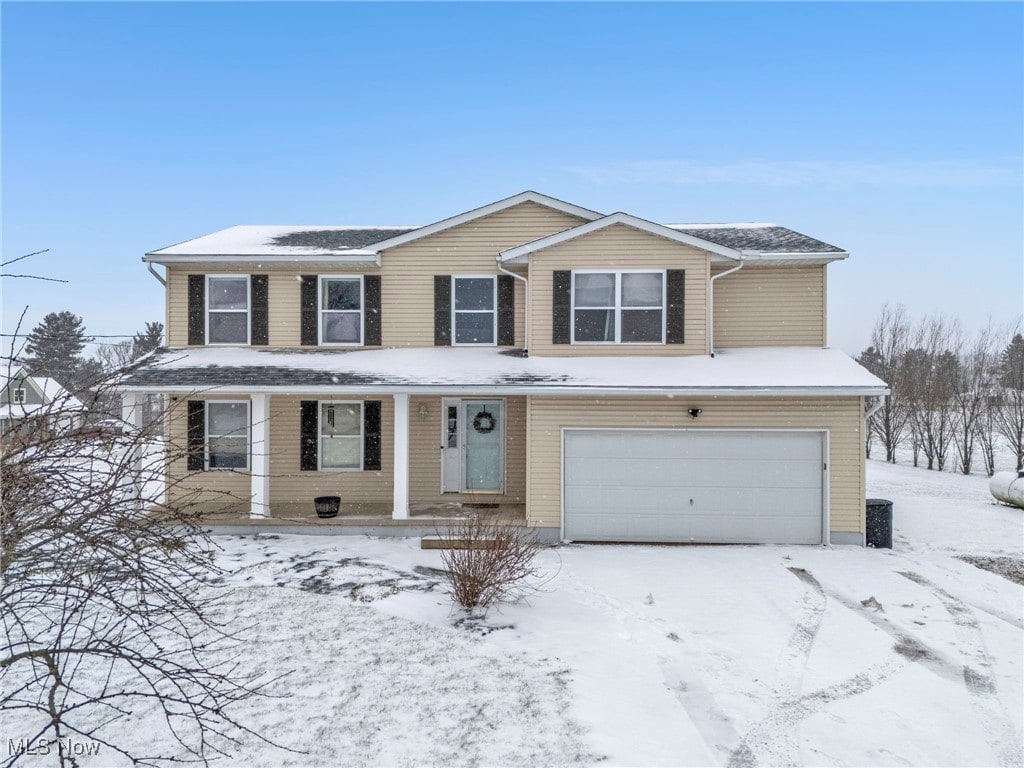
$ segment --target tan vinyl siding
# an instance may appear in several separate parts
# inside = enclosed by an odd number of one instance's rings
[[[168,316],[167,337],[169,347],[188,346],[188,274],[268,274],[268,317],[269,347],[298,347],[300,343],[300,290],[299,275],[304,274],[316,274],[317,270],[296,270],[294,266],[287,267],[238,269],[218,267],[168,268],[167,275]],[[350,275],[362,272],[349,270]],[[346,270],[338,270],[339,275]]]
[[[530,443],[530,481],[527,505],[528,523],[533,526],[560,527],[561,503],[561,427],[641,428],[824,429],[829,431],[829,484],[830,530],[861,533],[864,529],[864,500],[863,415],[861,398],[684,398],[680,399],[531,397],[529,403]],[[699,407],[703,411],[697,422],[685,412],[691,407]]]
[[[498,275],[496,256],[503,250],[579,225],[582,219],[533,203],[525,203],[382,252],[382,338],[384,347],[428,347],[434,345],[434,276],[464,274]],[[523,283],[515,280],[515,345],[524,345],[525,308]]]
[[[716,348],[768,346],[826,346],[825,314],[825,265],[791,267],[750,265],[715,282],[714,307],[714,343]]]
[[[556,356],[639,355],[656,356],[705,354],[707,350],[706,328],[707,288],[710,261],[706,252],[622,225],[615,225],[531,254],[529,267],[531,318],[530,354],[536,356]],[[603,269],[615,270],[642,269],[684,269],[686,273],[684,344],[593,344],[577,345],[552,343],[552,283],[554,270]]]

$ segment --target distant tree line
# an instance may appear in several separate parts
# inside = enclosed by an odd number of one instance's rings
[[[951,460],[962,474],[971,473],[976,454],[980,456],[987,474],[995,473],[997,448],[1006,447],[1014,457],[1017,471],[1024,468],[1024,341],[1019,320],[1010,330],[998,330],[990,324],[972,336],[965,333],[957,319],[937,313],[913,323],[904,306],[884,306],[872,331],[871,345],[860,354],[857,361],[888,384],[891,392],[869,420],[865,446],[869,458],[874,439],[880,443],[887,462],[895,463],[898,448],[909,450],[914,467],[923,461],[929,469],[945,470]]]

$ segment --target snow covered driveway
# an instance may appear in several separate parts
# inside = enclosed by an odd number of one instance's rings
[[[291,673],[272,689],[288,698],[252,702],[244,718],[269,738],[305,752],[301,755],[246,742],[231,764],[248,766],[551,765],[670,766],[882,765],[1013,766],[1021,765],[1023,587],[962,557],[1022,558],[1022,511],[992,504],[986,480],[869,462],[868,495],[895,501],[895,550],[877,551],[853,547],[574,545],[543,553],[543,564],[554,576],[539,595],[478,622],[459,619],[443,590],[438,552],[419,550],[418,541],[316,536],[219,537],[221,563],[231,571],[215,589],[228,589],[240,623],[260,622],[250,637],[250,663],[270,674]]]

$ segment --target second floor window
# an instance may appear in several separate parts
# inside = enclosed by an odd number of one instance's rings
[[[496,282],[494,277],[452,277],[452,311],[453,341],[455,345],[494,345],[496,337]]]
[[[27,403],[27,393],[25,388],[13,388],[13,403]]]
[[[249,335],[250,288],[248,276],[207,276],[207,339],[209,344],[249,344]]]
[[[363,343],[363,285],[361,276],[347,276],[343,277],[320,277],[320,344],[360,345]]]
[[[572,293],[573,301],[573,343],[665,343],[665,271],[609,272],[574,271]]]

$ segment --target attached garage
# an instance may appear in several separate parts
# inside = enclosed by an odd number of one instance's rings
[[[563,537],[570,540],[590,541],[820,544],[823,540],[827,492],[826,433],[820,430],[612,429],[568,429],[563,429]]]

